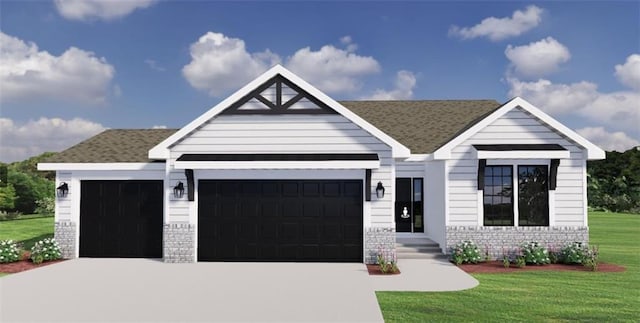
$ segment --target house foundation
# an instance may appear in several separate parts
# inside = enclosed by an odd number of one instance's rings
[[[584,226],[530,227],[477,226],[446,226],[446,246],[445,251],[448,255],[454,246],[463,241],[468,240],[474,242],[478,247],[482,253],[488,252],[491,259],[500,259],[505,255],[509,255],[517,252],[523,243],[534,241],[540,243],[544,247],[550,250],[559,250],[569,243],[575,242],[588,243],[589,239],[589,234],[588,227]]]

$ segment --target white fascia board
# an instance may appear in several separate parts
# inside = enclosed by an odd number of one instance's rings
[[[499,108],[491,114],[443,146],[436,150],[433,154],[434,159],[451,159],[451,150],[468,139],[475,134],[489,125],[502,116],[516,107],[520,107],[578,144],[587,150],[587,159],[592,160],[605,159],[605,152],[601,149],[578,134],[551,117],[525,100],[519,97],[516,97],[505,103]]]
[[[47,171],[56,171],[61,170],[65,171],[82,170],[165,170],[165,163],[38,163],[37,168],[38,170]]]
[[[570,152],[566,150],[538,150],[534,151],[528,150],[499,151],[478,151],[474,149],[475,153],[475,157],[478,159],[570,159]]]
[[[209,170],[232,169],[378,169],[380,166],[380,160],[352,161],[345,161],[339,160],[337,161],[243,161],[241,162],[235,161],[177,161],[173,164],[175,169],[192,169]]]
[[[394,158],[406,158],[410,156],[410,150],[391,137],[363,119],[302,79],[280,65],[276,65],[270,69],[194,120],[166,139],[154,147],[149,152],[149,159],[169,159],[169,147],[217,115],[271,78],[279,74],[286,78],[318,99],[339,113],[388,145],[392,148],[392,154]]]
[[[428,161],[433,160],[433,155],[431,154],[411,154],[411,156],[403,161],[408,162],[417,162]]]

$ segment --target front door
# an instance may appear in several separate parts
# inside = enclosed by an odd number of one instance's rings
[[[423,178],[396,178],[396,195],[395,210],[396,232],[424,232],[423,191]]]

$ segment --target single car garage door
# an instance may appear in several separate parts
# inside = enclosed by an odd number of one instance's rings
[[[363,197],[361,180],[296,180],[262,181],[244,180],[240,181],[222,180],[218,181],[200,180],[198,190],[199,198],[198,261],[317,261],[340,262],[362,262],[363,222],[362,213]]]
[[[163,188],[163,181],[81,181],[80,223],[80,257],[127,257],[162,258]]]

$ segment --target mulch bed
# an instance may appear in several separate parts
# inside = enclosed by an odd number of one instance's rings
[[[400,270],[398,268],[398,271],[394,273],[382,273],[381,269],[380,271],[380,266],[376,264],[368,264],[366,265],[369,275],[396,275],[400,274]]]
[[[46,261],[39,264],[33,263],[29,258],[30,255],[28,251],[22,254],[22,260],[16,262],[8,263],[0,263],[0,273],[16,273],[28,270],[33,269],[52,264],[60,262],[66,260],[64,259],[50,261]]]
[[[585,271],[590,272],[591,270],[585,266],[579,265],[556,264],[540,265],[528,265],[521,268],[511,264],[509,268],[504,268],[502,261],[491,261],[475,264],[464,264],[457,267],[468,273],[506,273],[528,271],[538,271],[542,270],[551,271]],[[598,265],[597,272],[624,272],[626,268],[618,265],[606,263],[599,263]]]

